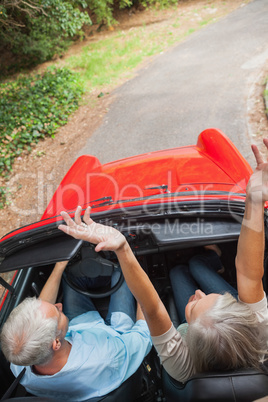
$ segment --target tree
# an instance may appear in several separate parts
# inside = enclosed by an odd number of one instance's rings
[[[27,65],[39,63],[49,59],[56,54],[61,54],[66,48],[71,38],[82,33],[82,27],[86,24],[91,24],[91,20],[88,14],[85,10],[87,3],[83,0],[72,1],[52,0],[2,0],[0,6],[0,35],[1,47],[9,50],[13,53],[22,56],[23,63]]]

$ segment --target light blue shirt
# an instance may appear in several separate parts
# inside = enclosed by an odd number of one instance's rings
[[[144,358],[150,351],[152,344],[148,327],[144,320],[140,320],[135,323],[124,313],[120,312],[113,313],[111,319],[111,325],[107,326],[97,311],[90,311],[71,320],[66,338],[72,345],[71,351],[66,364],[59,372],[53,375],[38,375],[32,372],[31,367],[27,367],[21,382],[27,391],[37,396],[55,398],[66,401],[80,401],[99,396],[105,395],[117,388],[138,369]],[[14,375],[18,376],[23,367],[11,364],[11,369]]]

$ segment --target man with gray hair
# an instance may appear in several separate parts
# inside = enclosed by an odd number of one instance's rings
[[[134,373],[135,373],[150,350],[152,345],[148,328],[139,305],[136,308],[134,299],[125,282],[121,285],[120,289],[111,295],[108,313],[105,322],[97,311],[89,296],[81,295],[70,288],[64,289],[64,296],[67,301],[67,313],[70,319],[64,314],[62,304],[56,302],[62,275],[67,265],[67,261],[57,263],[42,290],[39,298],[27,298],[12,311],[2,330],[1,337],[1,344],[4,355],[11,363],[11,369],[14,375],[18,376],[25,366],[26,370],[21,382],[27,391],[37,396],[69,401],[82,401],[107,394],[117,388]],[[112,277],[112,285],[117,279]],[[119,272],[114,272],[115,277]]]

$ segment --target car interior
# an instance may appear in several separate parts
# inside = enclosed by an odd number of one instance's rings
[[[145,359],[137,372],[113,392],[103,397],[90,399],[93,402],[101,401],[110,402],[120,401],[163,402],[225,401],[248,402],[253,401],[268,395],[268,370],[264,364],[263,371],[257,371],[250,368],[233,372],[218,372],[197,374],[183,384],[176,381],[169,376],[161,366],[154,348]],[[170,231],[169,236],[162,237],[161,228],[154,232],[151,230],[140,232],[127,229],[125,233],[137,258],[151,280],[167,308],[174,325],[178,326],[179,322],[174,303],[169,276],[170,269],[179,263],[186,263],[192,256],[203,252],[205,244],[217,244],[221,251],[221,260],[225,269],[222,275],[230,284],[236,287],[235,260],[239,227],[235,227],[231,238],[220,236],[226,228],[224,222],[218,237],[209,238],[201,234],[193,239],[185,238],[178,240]],[[19,270],[14,282],[6,297],[6,301],[1,311],[2,324],[11,310],[27,296],[38,296],[54,265],[55,264],[44,262]],[[92,271],[85,268],[94,265],[94,270],[99,269],[100,275],[111,275],[114,269],[119,269],[114,253],[104,252],[96,256],[92,247],[88,243],[80,242],[73,242],[73,252],[63,280],[70,281],[68,273],[72,272],[81,275],[91,275]],[[1,351],[0,358],[1,400],[32,401],[51,401],[51,399],[39,398],[28,394],[21,384],[16,382]],[[107,310],[111,290],[107,288],[101,288],[90,294],[100,312],[104,317]],[[267,253],[264,262],[265,266],[264,285],[266,294],[268,285],[267,270]],[[62,289],[60,289],[58,302],[62,300]],[[53,250],[56,243],[62,239],[53,239]]]

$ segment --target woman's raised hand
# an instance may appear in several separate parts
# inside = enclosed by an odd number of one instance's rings
[[[252,175],[248,183],[247,190],[248,195],[254,203],[259,202],[263,203],[268,200],[268,164],[266,160],[264,160],[257,146],[252,144],[252,150],[254,154],[256,161],[257,165],[255,170]],[[264,138],[263,143],[268,151],[268,138]]]

